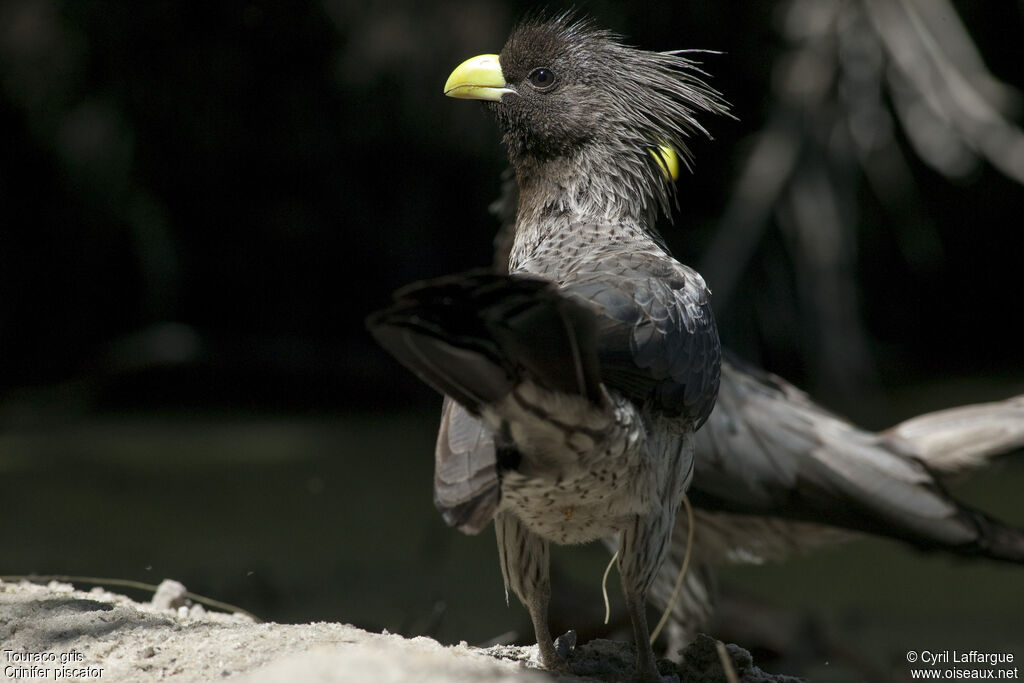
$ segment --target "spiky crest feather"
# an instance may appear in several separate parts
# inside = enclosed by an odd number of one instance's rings
[[[626,45],[618,34],[594,27],[590,20],[571,11],[552,17],[540,15],[525,19],[512,33],[502,52],[503,69],[507,63],[513,75],[521,78],[530,64],[539,64],[556,56],[559,64],[572,66],[568,72],[561,71],[562,87],[573,88],[573,109],[551,114],[575,117],[581,128],[568,135],[560,128],[553,137],[560,146],[550,145],[537,134],[558,121],[544,120],[533,111],[529,130],[517,111],[516,95],[506,95],[506,101],[494,105],[511,157],[521,176],[535,166],[546,166],[545,175],[566,178],[559,201],[572,203],[571,211],[588,215],[627,216],[643,219],[650,231],[659,210],[669,218],[677,189],[648,151],[660,145],[670,146],[689,168],[693,157],[685,139],[694,134],[710,135],[696,117],[701,112],[728,115],[728,105],[720,94],[701,78],[706,74],[691,60],[676,52],[652,52]],[[550,173],[551,163],[564,165],[561,175]]]

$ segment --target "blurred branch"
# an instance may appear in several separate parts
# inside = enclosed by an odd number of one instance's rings
[[[806,321],[802,355],[810,359],[820,390],[865,390],[865,379],[872,376],[866,333],[858,311],[857,254],[858,212],[857,189],[865,179],[884,210],[895,216],[893,229],[905,259],[915,269],[942,259],[942,243],[920,217],[920,210],[906,210],[919,197],[908,164],[893,132],[899,124],[920,159],[950,179],[963,177],[975,167],[979,157],[1016,182],[1024,183],[1024,133],[1006,117],[1018,100],[1017,93],[988,72],[977,50],[948,0],[793,0],[781,7],[778,29],[788,46],[776,65],[769,122],[755,138],[752,151],[740,171],[727,207],[701,268],[714,290],[716,308],[729,308],[769,228],[776,227],[784,237],[794,273],[799,318]],[[778,311],[758,312],[760,318],[783,315]]]
[[[1006,120],[1005,112],[1018,95],[991,75],[984,66],[964,27],[948,0],[864,0],[863,7],[884,46],[891,65],[889,83],[903,126],[918,153],[924,161],[949,178],[964,175],[973,164],[972,152],[980,155],[1005,175],[1024,184],[1024,136],[1019,127]]]

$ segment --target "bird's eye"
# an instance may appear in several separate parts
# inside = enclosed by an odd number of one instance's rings
[[[540,90],[545,90],[550,88],[556,81],[554,72],[546,68],[536,68],[528,76],[529,82],[536,88]]]

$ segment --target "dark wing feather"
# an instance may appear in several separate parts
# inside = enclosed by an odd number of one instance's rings
[[[711,412],[719,384],[721,349],[706,287],[696,272],[658,252],[642,251],[615,254],[607,260],[607,270],[574,273],[561,284],[567,294],[587,301],[598,314],[598,349],[603,383],[635,401],[643,403],[664,414],[692,418],[700,427]]]
[[[483,407],[501,400],[519,380],[530,379],[551,391],[582,395],[599,404],[601,396],[593,311],[567,298],[548,280],[518,275],[503,275],[477,270],[415,283],[395,292],[393,304],[368,316],[367,328],[382,346],[434,388],[451,397],[474,414],[479,414]]]

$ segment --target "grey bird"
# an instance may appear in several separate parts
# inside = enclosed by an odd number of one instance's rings
[[[708,421],[695,437],[694,480],[689,492],[694,511],[692,544],[688,544],[691,520],[678,515],[669,553],[651,588],[651,602],[660,610],[671,609],[669,654],[676,652],[710,624],[716,602],[714,568],[724,564],[781,561],[821,546],[855,539],[858,532],[892,538],[924,550],[1024,563],[1024,533],[959,502],[948,493],[945,484],[988,466],[994,458],[1024,446],[1024,395],[987,403],[954,407],[914,417],[880,432],[870,432],[825,409],[784,379],[725,355],[718,399]],[[456,403],[445,400],[436,448],[435,499],[447,522],[471,534],[485,527],[498,483],[495,448],[488,431]],[[674,589],[687,552],[690,565],[678,594]]]
[[[688,159],[685,137],[702,129],[695,112],[725,113],[726,105],[690,61],[676,53],[649,52],[623,45],[615,35],[564,14],[552,19],[527,20],[514,30],[500,55],[482,55],[457,66],[445,86],[446,96],[483,100],[497,118],[520,191],[507,275],[476,272],[413,285],[396,293],[394,305],[370,317],[368,328],[385,348],[446,396],[446,417],[436,452],[435,499],[446,519],[466,532],[480,531],[493,517],[504,583],[530,611],[544,667],[563,668],[546,623],[549,598],[548,546],[615,537],[620,548],[618,566],[636,643],[638,679],[659,680],[644,609],[648,591],[668,550],[678,508],[692,476],[694,436],[712,411],[719,384],[720,345],[705,283],[698,273],[671,258],[653,225],[659,213],[667,213],[675,194],[660,149]]]
[[[659,610],[672,609],[670,654],[710,625],[715,599],[713,566],[723,564],[776,562],[826,544],[853,539],[860,532],[892,538],[923,550],[1024,563],[1024,533],[956,501],[945,489],[948,481],[987,467],[994,458],[1024,446],[1024,394],[984,404],[959,406],[921,415],[877,433],[865,430],[821,406],[784,379],[741,360],[725,350],[721,370],[721,389],[708,423],[695,436],[695,478],[689,494],[694,510],[694,542],[688,547],[689,519],[678,515],[672,548],[653,586],[651,600]],[[472,534],[482,522],[463,506],[494,484],[493,457],[484,454],[490,446],[482,426],[474,426],[455,404],[445,402],[438,439],[436,496],[448,520]],[[512,173],[504,173],[500,197],[489,208],[502,224],[495,239],[494,271],[506,272],[514,231],[519,191]],[[446,452],[452,449],[478,453],[471,473],[440,466],[455,461]],[[675,584],[687,552],[690,565],[680,592],[673,598]]]

